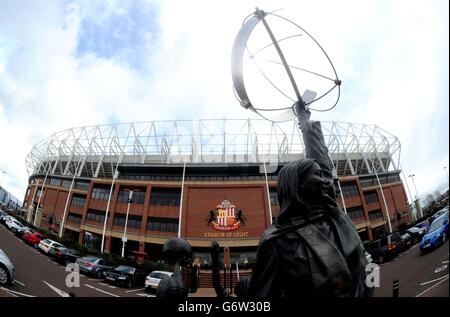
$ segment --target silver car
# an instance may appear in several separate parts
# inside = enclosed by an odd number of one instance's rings
[[[86,257],[78,258],[77,257],[76,262],[79,266],[80,271],[83,273],[95,275],[97,278],[101,279],[104,277],[103,274],[106,271],[112,270],[113,268],[114,267],[104,260],[100,258],[89,256],[84,256]]]
[[[15,270],[13,265],[8,256],[0,249],[0,285],[6,285],[11,284],[15,277]]]

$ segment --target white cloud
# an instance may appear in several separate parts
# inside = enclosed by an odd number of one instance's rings
[[[9,136],[1,149],[0,168],[8,171],[3,182],[18,198],[23,199],[27,181],[24,158],[34,144],[53,133],[66,128],[107,122],[113,118],[122,122],[186,118],[256,117],[240,107],[233,96],[230,70],[231,46],[244,18],[253,12],[256,6],[267,11],[283,8],[278,14],[288,17],[303,27],[317,39],[331,58],[343,83],[341,100],[336,109],[328,113],[314,113],[315,119],[374,123],[398,137],[402,145],[402,166],[410,173],[415,173],[418,190],[424,195],[445,183],[443,165],[448,165],[448,119],[443,120],[442,115],[448,117],[448,90],[441,81],[448,81],[448,60],[444,71],[443,61],[448,58],[448,3],[444,1],[320,1],[288,1],[164,1],[151,3],[144,10],[158,9],[158,34],[147,33],[152,45],[148,47],[148,54],[139,57],[150,72],[137,69],[119,59],[101,57],[93,53],[76,55],[82,18],[96,18],[99,26],[114,13],[133,23],[128,7],[131,2],[108,1],[101,5],[81,0],[79,6],[60,2],[48,2],[44,11],[34,2],[3,1],[0,5],[0,134]]]

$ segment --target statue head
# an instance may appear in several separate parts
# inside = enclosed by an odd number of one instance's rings
[[[191,263],[192,255],[192,249],[190,245],[186,240],[179,238],[173,238],[166,241],[163,247],[163,253],[166,259],[168,260],[169,264],[174,265],[178,262],[178,265],[185,266]]]
[[[279,224],[289,222],[290,219],[296,217],[307,217],[311,206],[316,205],[322,205],[325,201],[325,196],[329,195],[331,191],[330,186],[323,177],[320,165],[314,159],[305,159],[289,163],[280,170],[278,177],[278,199],[280,206],[280,212],[275,223]]]

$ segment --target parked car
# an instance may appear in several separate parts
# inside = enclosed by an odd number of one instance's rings
[[[81,257],[82,254],[78,251],[74,249],[63,247],[56,247],[52,249],[49,252],[56,262],[60,263],[61,264],[66,265],[69,263],[76,263],[77,258]]]
[[[405,251],[411,247],[412,243],[412,238],[410,234],[409,233],[405,233],[399,238],[401,238],[399,247],[397,251],[400,252]]]
[[[144,285],[147,274],[143,271],[136,268],[123,265],[121,265],[111,270],[113,271],[108,271],[104,272],[105,281],[109,283],[117,284],[117,285],[131,288],[132,287],[137,286]]]
[[[48,239],[44,239],[39,242],[38,247],[40,250],[46,254],[48,254],[51,249],[57,247],[63,247],[63,245],[55,241]]]
[[[173,275],[173,272],[163,271],[153,271],[146,277],[145,284],[145,289],[146,291],[150,291],[152,289],[156,289],[158,286],[161,280],[165,277],[169,277]]]
[[[19,238],[23,238],[23,236],[26,232],[30,232],[32,229],[29,227],[23,226],[23,227],[19,229],[15,232],[16,236],[21,237]]]
[[[100,279],[103,278],[103,272],[108,271],[113,269],[113,266],[111,264],[100,258],[88,256],[80,258],[79,257],[76,261],[76,262],[79,266],[81,272],[88,274],[92,274],[98,276],[96,277]]]
[[[449,229],[449,214],[447,211],[446,213],[435,219],[430,226],[426,235],[424,235],[420,243],[420,250],[422,253],[431,249],[445,242],[447,238]]]
[[[0,285],[7,285],[11,284],[14,280],[15,276],[15,269],[11,261],[7,255],[0,248]]]
[[[412,243],[414,244],[420,242],[422,238],[426,233],[427,232],[427,228],[424,228],[412,227],[408,229],[405,231],[411,235]]]
[[[397,254],[397,249],[400,245],[401,239],[399,232],[395,232],[383,238],[369,242],[365,244],[365,249],[369,252],[376,263],[382,263],[389,259],[394,258]]]
[[[433,221],[450,210],[448,209],[450,208],[446,207],[444,208],[443,208],[438,211],[433,215],[429,218],[429,224],[431,225]]]
[[[10,216],[8,218],[7,216],[5,223],[7,228],[14,233],[15,233],[21,230],[24,226],[24,225],[14,218]]]
[[[34,248],[38,248],[39,242],[44,239],[45,239],[43,235],[38,232],[34,231],[28,231],[30,232],[25,232],[23,236],[23,240],[28,244],[33,246]]]

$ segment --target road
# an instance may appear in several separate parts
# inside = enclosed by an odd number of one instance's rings
[[[66,271],[66,267],[58,264],[45,255],[42,254],[37,250],[29,246],[10,232],[4,226],[0,225],[0,247],[8,256],[14,264],[16,271],[16,282],[14,285],[5,287],[10,296],[27,297],[67,297],[71,291],[76,297],[150,297],[155,295],[147,294],[142,287],[129,289],[121,288],[107,284],[100,280],[80,274],[80,280],[79,287],[70,287],[66,286],[66,278],[73,282],[74,278],[70,278],[71,271]]]
[[[393,297],[393,281],[399,279],[399,297],[449,297],[449,243],[447,239],[446,242],[430,252],[421,255],[418,243],[405,252],[401,253],[394,259],[380,265],[380,287],[375,289],[375,296],[380,297]]]

